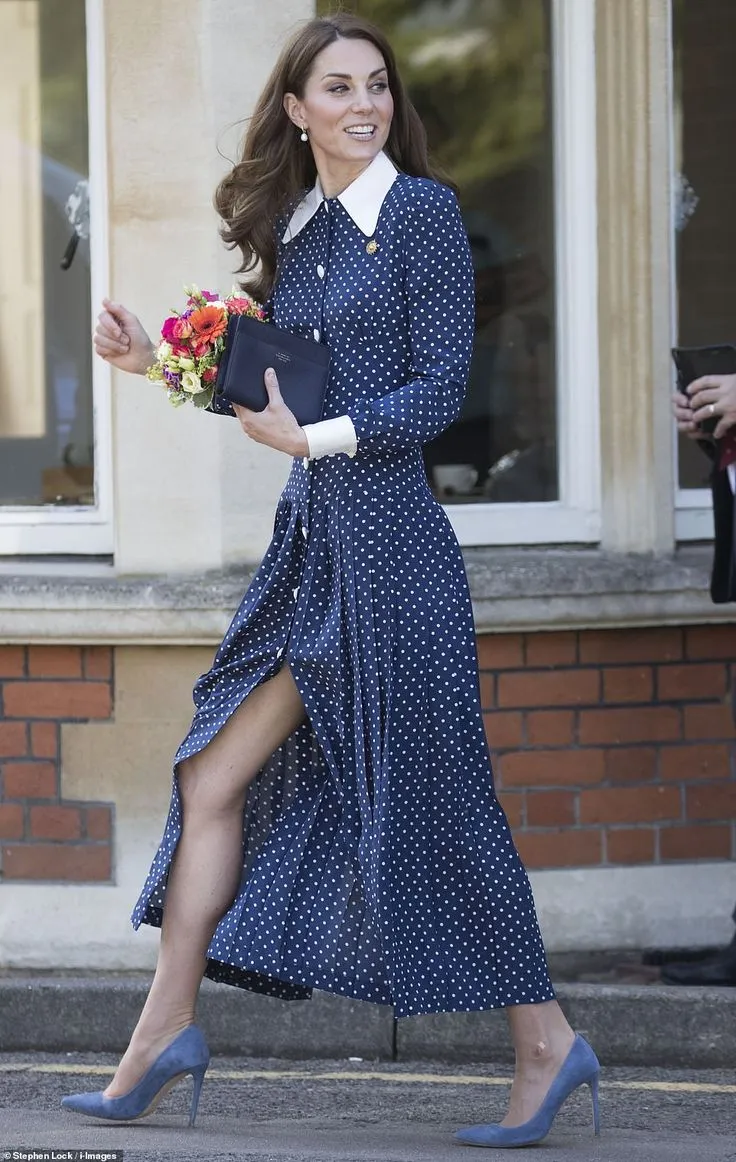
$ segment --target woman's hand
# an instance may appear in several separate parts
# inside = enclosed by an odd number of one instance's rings
[[[155,354],[154,345],[137,317],[120,304],[104,299],[102,311],[99,316],[93,339],[94,348],[97,354],[118,369],[134,374],[144,374],[153,362]]]
[[[673,399],[673,411],[677,426],[679,432],[694,440],[706,438],[693,418],[693,411],[689,397],[681,393],[676,393]]]
[[[692,418],[695,423],[718,415],[719,421],[713,434],[715,439],[721,439],[736,423],[736,374],[706,376],[694,381],[688,386],[687,391],[692,409]]]
[[[283,402],[275,370],[268,368],[264,377],[269,402],[263,411],[253,411],[239,405],[233,404],[234,409],[244,431],[253,440],[295,457],[309,456],[309,448],[306,436],[293,414]]]

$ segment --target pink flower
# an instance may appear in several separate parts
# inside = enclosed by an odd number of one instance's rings
[[[188,317],[179,317],[174,321],[173,333],[174,337],[179,340],[187,340],[192,334],[193,329]]]
[[[161,337],[167,342],[172,343],[179,337],[176,333],[175,328],[179,321],[178,317],[174,316],[165,319],[161,329]]]

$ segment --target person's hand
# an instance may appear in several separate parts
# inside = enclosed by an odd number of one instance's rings
[[[673,398],[673,412],[679,432],[694,440],[703,439],[704,435],[693,418],[693,411],[689,397],[681,393],[676,393]]]
[[[154,361],[155,351],[153,343],[137,317],[123,306],[108,299],[103,299],[103,311],[99,315],[93,338],[94,349],[99,356],[120,370],[135,374],[144,374]]]
[[[736,374],[704,376],[688,385],[687,391],[692,409],[692,418],[695,423],[717,416],[719,420],[713,433],[714,439],[721,439],[736,423]]]
[[[263,411],[253,411],[236,404],[232,405],[244,431],[253,440],[295,457],[304,457],[310,453],[305,433],[290,410],[283,401],[275,371],[269,368],[264,377],[269,402]]]

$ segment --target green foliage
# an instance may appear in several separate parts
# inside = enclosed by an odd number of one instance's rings
[[[389,37],[410,95],[427,129],[433,158],[461,187],[464,200],[472,204],[488,182],[534,159],[544,146],[549,118],[549,0],[357,0],[340,5],[377,23]],[[334,11],[337,5],[318,0],[319,13]]]

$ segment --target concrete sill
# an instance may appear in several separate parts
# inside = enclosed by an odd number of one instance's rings
[[[613,555],[594,548],[477,548],[464,551],[478,632],[498,632],[627,627],[734,621],[736,606],[713,606],[708,595],[711,546],[690,544],[667,557]],[[67,563],[62,569],[40,566],[36,573],[27,564],[15,571],[9,562],[0,573],[0,642],[214,645],[220,640],[254,572],[255,565],[193,575],[118,576],[112,568]]]

